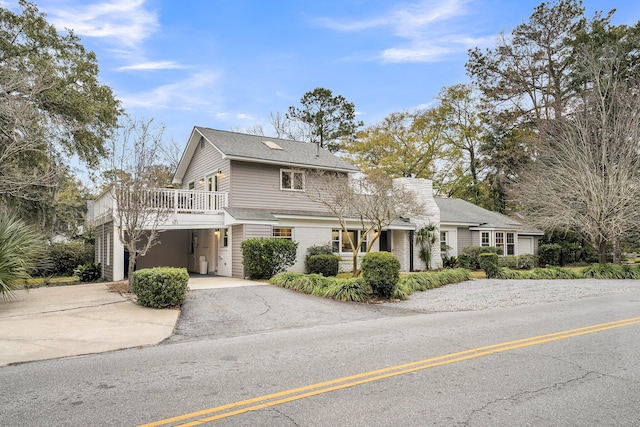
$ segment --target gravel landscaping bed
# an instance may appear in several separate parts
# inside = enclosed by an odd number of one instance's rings
[[[408,300],[399,302],[394,305],[411,310],[429,312],[476,311],[499,307],[509,307],[547,303],[610,295],[629,292],[640,292],[640,280],[602,280],[590,279],[568,280],[507,280],[477,279],[426,291],[413,293]]]

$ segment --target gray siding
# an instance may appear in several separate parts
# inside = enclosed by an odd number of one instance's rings
[[[457,230],[457,255],[460,255],[463,251],[464,248],[473,246],[472,232],[468,228],[459,227]]]
[[[231,236],[232,256],[232,277],[243,278],[245,277],[241,245],[242,241],[246,239],[260,237],[271,237],[272,233],[272,227],[269,225],[245,224],[241,225],[236,225],[232,226]]]
[[[229,192],[230,180],[229,181],[230,174],[229,161],[222,158],[221,153],[209,143],[205,141],[203,149],[198,142],[198,144],[185,173],[182,184],[182,188],[187,189],[189,182],[195,182],[195,190],[204,190],[206,185],[200,184],[200,180],[221,170],[222,172],[218,179],[218,191],[225,192]]]
[[[313,202],[307,197],[305,192],[280,190],[280,170],[287,168],[274,165],[233,161],[231,165],[231,175],[230,206],[238,208],[248,208],[294,210],[323,212],[328,210],[319,203]],[[307,180],[307,187],[314,184]],[[305,179],[310,180],[309,175]]]
[[[114,235],[114,226],[113,222],[107,222],[107,223],[96,226],[95,231],[96,240],[94,256],[95,262],[101,264],[103,278],[109,280],[113,280],[113,266],[114,262],[113,255],[113,248],[114,238],[117,239],[118,237]],[[106,258],[108,254],[110,258],[109,262]],[[106,235],[110,235],[109,239]],[[110,248],[106,248],[108,244]]]

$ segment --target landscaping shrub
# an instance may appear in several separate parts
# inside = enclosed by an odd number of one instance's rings
[[[277,238],[253,238],[245,240],[241,243],[241,247],[243,255],[243,264],[246,270],[247,275],[252,279],[268,279],[281,272],[295,263],[297,251],[298,243],[287,239]]]
[[[458,267],[471,270],[477,270],[481,268],[479,264],[478,256],[482,253],[494,253],[500,255],[502,254],[502,250],[500,248],[488,246],[477,246],[473,247],[468,247],[463,249],[463,253],[458,256]]]
[[[494,278],[497,276],[499,268],[499,256],[495,253],[481,253],[478,257],[480,267],[484,270],[487,278]]]
[[[42,267],[43,273],[52,276],[70,276],[74,275],[74,271],[78,266],[93,263],[94,259],[94,245],[82,242],[73,241],[64,243],[55,243],[47,246]]]
[[[521,280],[534,279],[534,280],[557,279],[578,279],[582,277],[573,271],[568,269],[559,267],[537,268],[530,270],[514,270],[503,267],[501,267],[494,278],[498,279]]]
[[[134,272],[134,280],[132,291],[137,297],[138,303],[144,306],[155,308],[160,308],[180,306],[184,302],[188,288],[189,275],[186,268],[157,267],[156,268],[142,269]]]
[[[457,264],[458,261],[456,256],[451,256],[444,255],[442,258],[443,264],[443,268],[447,269],[451,269],[456,268]]]
[[[372,252],[365,255],[363,258],[361,267],[364,280],[369,285],[376,296],[387,299],[390,298],[399,279],[400,263],[398,259],[392,253],[386,252]]]
[[[397,286],[403,289],[411,288],[411,292],[419,291],[423,291],[443,286],[448,284],[457,283],[471,279],[470,270],[458,268],[456,269],[445,270],[438,272],[425,272],[403,275],[399,280]]]
[[[636,265],[625,265],[603,264],[599,264],[583,268],[581,272],[582,276],[587,278],[604,279],[640,279],[640,266]]]
[[[323,296],[332,281],[328,278],[317,274],[311,274],[307,275],[299,273],[285,272],[274,276],[270,280],[271,283],[277,286],[293,290],[298,292],[315,295],[316,296]]]
[[[340,257],[332,254],[319,254],[308,257],[307,262],[308,269],[310,273],[320,274],[327,277],[331,276],[335,276],[338,274]]]
[[[305,258],[305,273],[311,273],[308,263],[311,256],[318,255],[333,255],[333,253],[331,245],[315,245],[307,248],[307,255]]]
[[[79,279],[81,283],[93,282],[98,280],[102,277],[101,270],[101,265],[97,264],[91,263],[79,265],[73,272],[73,275]]]
[[[9,300],[14,296],[14,292],[20,284],[31,277],[32,270],[37,266],[40,261],[42,254],[43,242],[41,237],[37,231],[13,215],[0,211],[0,299]]]
[[[499,258],[499,266],[508,268],[513,269],[523,269],[527,270],[535,268],[538,264],[538,257],[532,254],[524,254],[526,255],[512,256],[504,256]]]
[[[550,266],[557,266],[561,265],[561,256],[562,246],[559,244],[545,244],[539,246],[538,255],[539,253],[539,261],[541,266],[549,265]]]
[[[327,289],[323,295],[327,297],[342,301],[365,302],[368,300],[371,289],[366,283],[364,279],[360,277],[356,278],[340,279],[332,279]]]

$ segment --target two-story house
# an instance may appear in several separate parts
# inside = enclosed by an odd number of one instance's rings
[[[357,173],[358,169],[332,153],[309,143],[195,127],[189,139],[173,179],[174,189],[155,189],[154,201],[165,203],[164,209],[169,213],[161,227],[160,243],[137,261],[137,268],[160,266],[186,267],[190,272],[238,277],[244,277],[241,248],[242,240],[254,237],[276,237],[296,240],[299,244],[297,261],[291,271],[303,271],[307,248],[316,245],[331,245],[348,266],[355,255],[347,243],[347,232],[359,238],[361,226],[357,217],[347,221],[353,225],[346,233],[341,228],[336,217],[324,206],[308,197],[306,192],[321,175],[309,172],[319,170],[348,175]],[[501,230],[506,246],[524,237],[525,227],[515,221],[489,224],[483,218],[474,222],[462,217],[441,218],[441,212],[450,212],[448,199],[434,199],[430,180],[402,178],[397,182],[415,191],[426,208],[425,217],[397,219],[386,230],[374,230],[381,234],[372,249],[389,251],[397,255],[405,272],[427,267],[419,260],[413,234],[420,224],[431,222],[441,225],[441,237],[454,254],[459,252],[478,235],[478,241],[484,245],[484,229],[489,230],[493,239],[490,243],[499,244]],[[110,280],[121,280],[125,276],[127,255],[118,238],[113,213],[117,207],[108,191],[93,203],[93,215],[96,227],[96,262],[101,262],[104,277]],[[435,248],[432,269],[441,267],[438,242]],[[477,207],[486,213],[505,217]],[[536,246],[532,244],[528,253],[535,251]]]

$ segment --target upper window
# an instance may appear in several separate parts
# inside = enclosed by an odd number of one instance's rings
[[[280,171],[281,179],[281,190],[304,191],[304,178],[305,176],[303,171],[295,170],[283,169]]]

